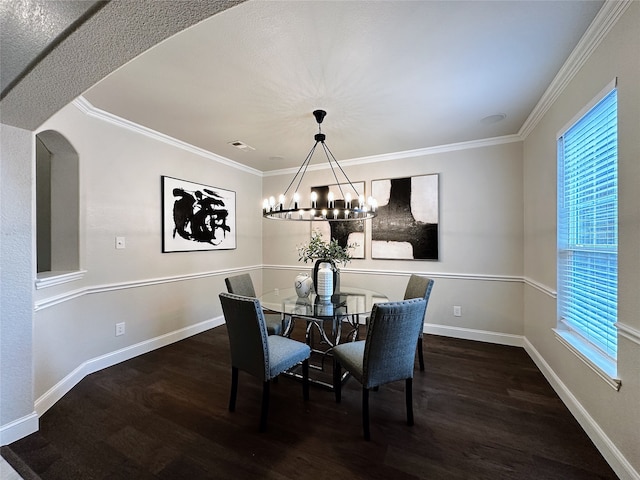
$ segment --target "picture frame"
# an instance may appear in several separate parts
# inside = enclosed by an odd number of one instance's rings
[[[372,219],[371,228],[372,245],[371,249],[372,259],[439,260],[439,174],[429,174],[425,175],[390,179],[372,180],[371,185],[372,195],[378,202],[377,216]]]
[[[162,218],[162,253],[236,249],[236,195],[233,191],[167,176],[161,176]]]
[[[312,221],[310,234],[315,230],[320,232],[323,238],[328,240],[335,238],[340,246],[345,247],[349,244],[356,244],[357,246],[351,250],[353,259],[365,259],[365,220],[357,221]],[[317,209],[328,208],[328,196],[330,192],[334,194],[336,208],[344,208],[343,192],[350,191],[355,202],[358,196],[353,191],[354,187],[358,194],[366,195],[364,181],[347,184],[332,184],[312,187],[310,192],[317,192]]]

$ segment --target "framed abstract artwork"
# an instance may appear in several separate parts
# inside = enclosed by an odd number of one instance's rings
[[[360,221],[323,221],[311,222],[311,231],[319,231],[324,239],[330,239],[335,238],[340,246],[345,247],[350,244],[358,245],[352,249],[351,254],[354,259],[365,259],[365,220]],[[357,199],[357,195],[353,192],[353,188],[348,184],[333,184],[329,185],[312,187],[311,192],[317,193],[317,205],[318,209],[328,208],[328,204],[329,194],[332,193],[335,199],[335,208],[344,208],[343,192],[345,193],[350,192],[353,198]],[[353,186],[359,194],[365,195],[365,182],[353,182]]]
[[[162,253],[213,250],[236,249],[236,201],[235,192],[219,188],[165,176],[162,176]]]
[[[439,178],[438,173],[420,176],[399,178],[372,181],[372,195],[378,202],[377,216],[372,219],[372,259],[394,259],[437,260],[439,256]]]

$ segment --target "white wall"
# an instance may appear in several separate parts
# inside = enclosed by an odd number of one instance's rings
[[[299,267],[295,246],[308,238],[310,223],[296,224],[261,220],[260,211],[262,178],[133,130],[112,119],[72,104],[56,114],[38,130],[56,130],[69,141],[80,157],[81,269],[86,271],[83,279],[36,291],[33,339],[35,409],[41,414],[80,379],[93,370],[220,323],[222,317],[216,293],[224,290],[223,277],[241,271],[251,271],[258,291],[262,291],[262,263],[266,264],[264,284],[289,286]],[[439,173],[440,177],[440,261],[409,261],[355,260],[344,271],[344,284],[364,284],[401,299],[409,272],[428,273],[436,278],[436,291],[429,309],[428,327],[436,332],[503,343],[522,344],[522,166],[520,141],[369,165],[366,170],[358,166],[346,167],[353,180],[366,182],[368,190],[372,179]],[[161,254],[160,175],[167,175],[236,191],[238,248],[228,251]],[[307,177],[310,183],[330,181],[329,171],[317,171]],[[126,250],[115,250],[115,236],[126,237]],[[115,323],[126,322],[126,335],[115,337]],[[463,306],[463,317],[452,316],[453,304]],[[265,178],[265,190],[269,190],[270,184],[285,178]],[[366,256],[370,257],[370,238],[367,234]]]
[[[366,260],[352,260],[342,271],[341,285],[364,285],[386,294],[393,299],[402,299],[409,273],[420,273],[432,276],[435,282],[426,320],[427,331],[510,344],[522,344],[523,284],[523,224],[522,145],[519,141],[432,154],[413,158],[350,166],[345,162],[345,170],[352,181],[363,181],[368,195],[372,180],[438,173],[440,189],[440,259],[436,261],[411,261],[371,260],[370,221],[366,227]],[[307,241],[312,227],[309,222],[297,223],[265,220],[263,224],[264,237],[263,248],[265,285],[282,288],[292,286],[296,273],[310,270],[313,265],[298,262],[296,246]],[[313,186],[333,183],[330,170],[308,172],[301,192]],[[290,175],[264,178],[264,195],[280,193],[290,181]],[[453,317],[453,305],[462,306],[463,317]]]
[[[39,131],[54,130],[65,136],[78,153],[80,163],[81,269],[87,271],[83,279],[36,291],[33,339],[34,365],[34,389],[37,411],[42,412],[79,377],[91,369],[96,360],[122,350],[138,353],[141,344],[150,343],[179,331],[185,336],[221,322],[221,310],[217,294],[225,290],[223,278],[232,272],[250,270],[260,282],[261,248],[261,226],[260,205],[261,177],[226,165],[178,146],[140,133],[100,115],[94,116],[72,103],[43,124]],[[162,253],[161,198],[161,175],[166,175],[236,192],[237,249],[233,250],[171,253]],[[126,335],[115,337],[115,323],[126,322]],[[125,236],[126,249],[115,249],[115,236]]]
[[[0,444],[8,443],[37,430],[37,416],[33,412],[33,376],[32,349],[34,268],[32,264],[34,244],[32,226],[33,205],[32,196],[33,133],[44,121],[78,95],[118,67],[153,45],[181,30],[238,3],[233,0],[222,2],[191,2],[188,6],[181,2],[110,2],[62,39],[40,59],[0,101],[2,107],[0,189],[0,296],[0,350],[0,390]],[[70,293],[63,289],[63,297]],[[52,295],[61,289],[52,289]]]
[[[191,333],[220,313],[214,300],[202,301],[203,295],[222,290],[224,272],[251,271],[261,291],[260,265],[263,260],[259,248],[264,224],[265,285],[288,284],[303,265],[296,262],[295,245],[308,239],[308,226],[262,221],[255,206],[260,204],[260,181],[249,174],[203,160],[199,156],[99,122],[68,107],[41,128],[59,128],[81,155],[81,267],[89,271],[83,280],[36,292],[36,312],[32,319],[33,241],[24,224],[14,225],[15,219],[31,219],[32,133],[2,125],[0,220],[1,314],[0,425],[5,429],[24,418],[32,419],[34,395],[43,408],[88,371],[140,351],[165,331],[167,341],[178,338],[172,331]],[[367,279],[373,288],[399,296],[404,288],[406,275],[412,271],[428,273],[437,279],[428,319],[462,336],[486,333],[487,339],[518,339],[523,332],[534,355],[592,437],[618,472],[640,471],[638,443],[639,353],[633,335],[621,338],[619,370],[624,386],[616,394],[554,340],[550,330],[555,324],[555,138],[558,129],[614,75],[620,76],[621,256],[620,321],[639,332],[638,312],[640,205],[637,199],[639,143],[638,2],[634,2],[628,12],[524,143],[524,155],[508,150],[519,144],[425,156],[417,162],[401,161],[347,169],[354,181],[375,179],[437,172],[441,174],[442,262],[353,261],[344,274],[355,284]],[[236,190],[247,221],[237,251],[162,255],[159,251],[159,177],[162,173],[183,178],[198,174],[208,183]],[[55,108],[41,97],[54,97],[58,105],[82,91],[68,88],[68,75],[54,77],[48,74],[21,84],[16,101],[4,112],[45,119]],[[90,54],[78,61],[96,72],[92,60],[104,58],[85,46],[118,45],[92,26],[101,42],[78,41],[71,49]],[[128,333],[124,338],[111,336],[116,317],[126,319]],[[127,250],[116,252],[112,245],[116,234],[127,236]],[[450,304],[462,304],[464,316],[457,320],[451,316]],[[265,192],[283,185],[270,177],[264,179]],[[104,21],[119,39],[123,34],[114,22]],[[108,188],[115,185],[127,187],[126,195]],[[75,70],[65,62],[56,72]],[[488,254],[476,246],[494,246]],[[313,178],[329,184],[320,172]],[[478,221],[488,212],[489,223]],[[34,324],[32,355],[31,320]],[[526,284],[517,278],[524,273]],[[28,125],[40,125],[33,118]]]
[[[0,441],[5,442],[5,436],[9,441],[16,432],[8,433],[10,423],[18,421],[17,434],[27,435],[37,429],[37,419],[33,410],[33,368],[31,344],[32,340],[32,283],[34,274],[32,228],[33,218],[31,185],[34,180],[33,162],[24,162],[29,158],[35,160],[35,140],[32,132],[0,124],[0,139],[2,146],[0,153],[0,249],[0,424]]]
[[[640,285],[640,195],[640,54],[640,2],[633,2],[626,12],[547,112],[524,142],[525,276],[544,288],[534,288],[529,283],[525,288],[525,333],[530,353],[621,478],[640,478],[640,382],[640,296],[638,292]],[[619,335],[618,375],[622,382],[621,391],[615,391],[557,340],[552,331],[556,324],[556,134],[614,78],[618,76],[619,208],[619,321],[631,335]]]

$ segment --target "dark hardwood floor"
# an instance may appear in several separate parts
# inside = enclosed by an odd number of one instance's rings
[[[89,375],[40,418],[40,431],[3,448],[1,453],[25,479],[66,480],[83,479],[315,479],[613,479],[617,477],[522,348],[424,335],[425,373],[416,369],[413,385],[415,426],[407,427],[404,404],[404,382],[384,386],[370,395],[371,443],[363,440],[361,424],[361,386],[352,378],[343,386],[342,404],[336,404],[332,392],[312,386],[310,402],[303,402],[301,383],[285,376],[272,385],[268,432],[258,433],[262,383],[241,371],[236,413],[227,411],[231,375],[226,330],[223,326]]]

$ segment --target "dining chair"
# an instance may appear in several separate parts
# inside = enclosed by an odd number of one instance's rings
[[[434,280],[427,277],[412,274],[410,277],[405,290],[404,299],[418,298],[422,298],[426,300],[425,309],[425,313],[434,281]],[[417,348],[420,370],[424,372],[423,343],[423,327],[421,327],[419,337],[417,341]]]
[[[362,384],[362,420],[365,440],[370,440],[369,413],[369,390],[394,381],[405,380],[405,400],[408,426],[414,424],[412,400],[412,382],[414,367],[415,347],[423,322],[426,300],[420,297],[407,300],[374,304],[365,340],[340,344],[333,348],[334,365],[333,380],[336,402],[341,403],[342,367]]]
[[[427,277],[412,274],[410,277],[405,290],[404,299],[405,300],[413,298],[423,298],[427,302],[425,305],[425,315],[426,313],[426,309],[434,282],[434,280]],[[416,348],[418,356],[420,370],[424,372],[423,343],[423,328],[422,326],[417,343]],[[370,316],[365,319],[365,324],[368,326],[370,320]]]
[[[230,346],[232,371],[232,379],[229,406],[229,411],[235,412],[239,372],[242,370],[262,380],[263,384],[261,411],[259,430],[262,432],[266,430],[270,393],[270,381],[283,372],[302,362],[303,397],[306,402],[309,398],[309,365],[310,347],[304,343],[283,336],[267,334],[264,314],[259,299],[222,292],[219,296],[226,323]]]
[[[240,274],[240,275],[224,278],[228,293],[256,298],[255,291],[251,276],[248,274]],[[265,309],[265,319],[268,335],[280,335],[285,331],[284,324],[285,322],[282,314],[278,313],[270,313],[269,310]]]

